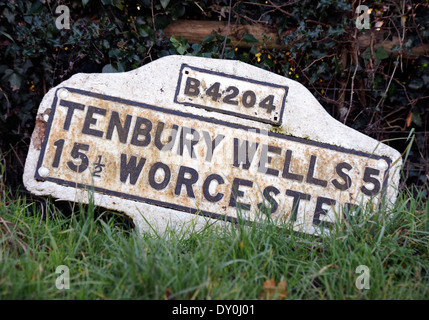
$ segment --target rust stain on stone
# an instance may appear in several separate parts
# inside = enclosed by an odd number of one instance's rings
[[[42,113],[37,115],[36,120],[35,130],[34,131],[32,137],[33,144],[36,150],[40,150],[42,145],[43,140],[44,138],[47,125],[47,121],[45,119],[49,117],[51,110],[52,109],[48,108]]]

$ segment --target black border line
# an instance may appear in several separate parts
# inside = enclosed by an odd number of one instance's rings
[[[198,115],[188,114],[180,111],[168,109],[130,100],[101,94],[68,87],[61,87],[56,90],[45,133],[44,139],[41,147],[34,178],[43,181],[50,181],[62,185],[77,188],[83,188],[89,190],[93,190],[105,194],[158,206],[172,209],[193,214],[201,214],[207,217],[237,223],[239,219],[229,216],[167,202],[152,199],[133,195],[85,184],[49,177],[41,177],[38,172],[42,164],[54,117],[58,100],[57,94],[59,90],[64,89],[76,93],[96,98],[156,111],[169,114],[221,125],[246,131],[253,130],[257,133],[265,132],[269,136],[304,144],[323,148],[339,152],[357,155],[371,159],[382,159],[386,161],[389,167],[386,169],[380,198],[384,197],[389,176],[389,172],[392,160],[388,157],[371,154],[364,152],[300,138],[280,134],[246,126],[241,124],[231,123],[221,120],[203,117]],[[248,223],[253,223],[254,221],[244,220]]]
[[[230,115],[266,123],[274,125],[279,125],[282,123],[283,115],[284,110],[289,87],[287,86],[275,84],[246,78],[238,76],[210,70],[205,69],[191,66],[187,64],[182,64],[179,72],[179,76],[174,98],[174,102],[179,104],[192,106],[212,111],[214,111]],[[245,114],[217,108],[209,106],[191,103],[189,102],[180,102],[177,100],[180,90],[180,85],[182,81],[183,72],[182,72],[184,68],[189,68],[196,71],[220,76],[261,85],[277,88],[281,88],[285,90],[285,94],[282,100],[282,104],[279,111],[279,119],[277,122],[262,118],[250,116]]]

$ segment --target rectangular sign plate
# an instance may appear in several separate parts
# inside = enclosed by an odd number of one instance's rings
[[[197,107],[272,124],[281,124],[284,107],[288,90],[288,87],[227,74],[190,66],[182,63],[174,101],[177,103]]]
[[[235,221],[239,211],[246,221],[254,221],[256,217],[269,215],[284,221],[293,221],[295,230],[316,234],[319,227],[328,227],[337,218],[343,219],[342,208],[356,206],[371,199],[374,206],[379,203],[386,182],[391,160],[388,158],[253,128],[137,102],[65,87],[57,90],[50,113],[34,179],[49,181],[71,187],[92,189],[96,192],[188,212]]]

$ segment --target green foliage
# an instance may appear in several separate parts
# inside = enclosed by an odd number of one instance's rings
[[[163,51],[164,55],[176,54],[202,57],[211,58],[220,58],[222,51],[223,45],[225,41],[225,37],[218,34],[214,36],[210,35],[204,38],[201,44],[197,43],[190,45],[187,40],[180,37],[177,40],[173,35],[170,39],[171,44],[172,48]],[[224,51],[223,59],[235,59],[235,52],[229,45],[231,41],[227,38],[226,45],[228,46]]]

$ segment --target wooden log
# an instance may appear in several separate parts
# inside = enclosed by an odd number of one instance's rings
[[[262,46],[268,49],[287,49],[300,40],[288,44],[284,44],[283,37],[291,33],[293,29],[287,31],[279,35],[276,28],[266,25],[259,24],[249,25],[239,25],[231,23],[228,32],[228,36],[231,40],[231,47],[249,48],[253,45]],[[181,36],[183,39],[187,39],[191,43],[201,43],[204,38],[214,32],[223,35],[227,33],[227,22],[223,21],[185,20],[178,20],[173,22],[164,29],[165,36],[169,37],[173,36],[177,37]],[[370,30],[360,31],[357,39],[357,43],[360,50],[365,50],[371,43],[372,36],[375,50],[382,45],[388,54],[392,53],[397,56],[398,51],[393,51],[394,46],[401,44],[399,37],[393,37],[392,40],[384,40],[382,31]],[[421,46],[414,47],[410,50],[403,50],[403,57],[413,59],[423,56],[429,56],[429,44],[426,43]],[[258,41],[254,43],[248,43],[242,38],[247,34],[251,34]]]
[[[270,26],[254,25],[237,25],[231,24],[228,33],[228,38],[231,39],[231,45],[235,47],[240,47],[249,48],[253,45],[265,45],[266,48],[280,48],[284,47],[279,40],[280,38],[276,29]],[[175,36],[176,37],[180,36],[184,39],[187,39],[191,43],[201,43],[204,38],[214,32],[225,36],[227,29],[227,21],[211,21],[189,20],[176,20],[164,29],[164,32],[167,37]],[[255,43],[248,43],[242,38],[247,34],[251,34],[259,42]],[[267,39],[272,38],[264,42],[264,34]]]

